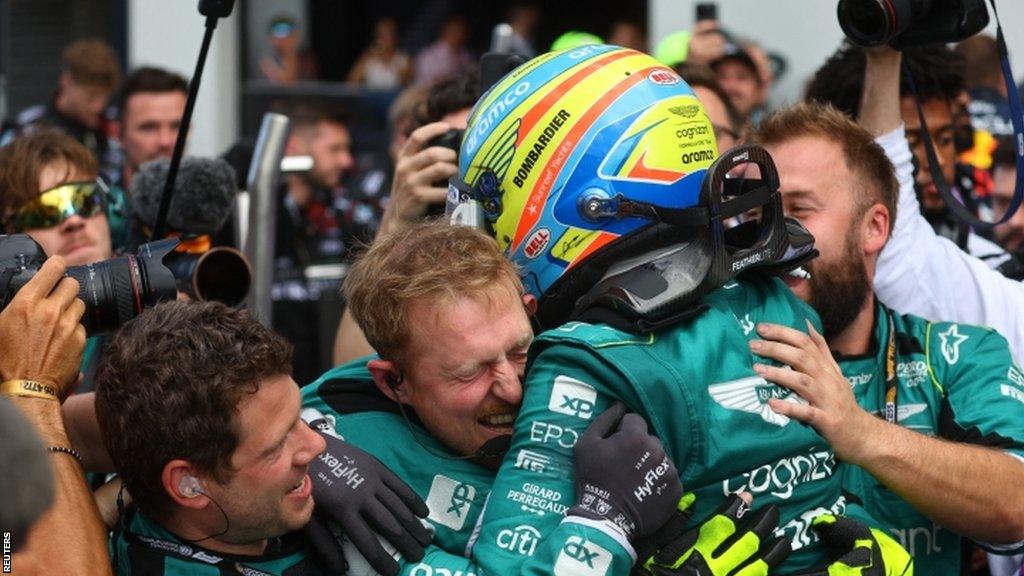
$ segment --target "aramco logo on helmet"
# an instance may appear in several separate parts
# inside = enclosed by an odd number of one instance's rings
[[[512,90],[507,92],[486,110],[482,112],[476,126],[469,135],[467,153],[472,155],[477,147],[480,137],[486,136],[493,124],[503,118],[506,112],[510,107],[514,106],[519,98],[529,91],[531,86],[529,81],[523,81],[516,85]]]

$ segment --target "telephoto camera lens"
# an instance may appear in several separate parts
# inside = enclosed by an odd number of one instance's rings
[[[893,35],[893,23],[890,19],[885,0],[841,0],[838,5],[839,21],[845,34],[858,44],[865,45],[878,45],[887,42]]]
[[[932,8],[932,0],[840,0],[837,7],[839,23],[845,35],[854,43],[863,46],[873,46],[890,43],[910,27],[915,21],[919,22],[928,15]]]
[[[81,320],[88,335],[117,330],[122,325],[158,302],[177,298],[175,279],[163,261],[180,242],[176,239],[168,239],[141,245],[135,255],[127,255],[86,265],[67,267],[66,274],[79,282],[78,297],[85,303],[85,311]],[[0,235],[0,309],[6,306],[22,287],[32,279],[48,256],[37,242],[25,234]]]
[[[163,263],[163,258],[178,244],[177,240],[170,239],[146,244],[140,247],[136,255],[127,255],[87,265],[67,267],[67,275],[79,281],[79,297],[87,305],[81,321],[89,335],[113,331],[142,312],[146,308],[164,300],[173,300],[177,294],[174,277]]]

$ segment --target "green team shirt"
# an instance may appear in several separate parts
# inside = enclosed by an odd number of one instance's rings
[[[423,576],[445,573],[441,569],[466,576],[477,572],[465,555],[470,538],[490,489],[495,473],[466,459],[461,459],[425,431],[411,409],[407,408],[408,422],[399,411],[397,404],[379,392],[366,368],[367,357],[330,370],[313,383],[302,388],[303,407],[319,410],[334,427],[339,436],[373,455],[409,485],[428,505],[430,512],[428,519],[435,533],[433,542],[420,562],[410,563],[398,558],[404,574]]]
[[[111,236],[112,248],[115,254],[123,252],[129,249],[131,228],[131,209],[128,197],[124,189],[116,185],[111,185],[109,189],[107,204],[107,215]]]
[[[798,396],[757,376],[751,365],[758,360],[747,348],[757,322],[771,322],[805,330],[808,319],[818,326],[818,316],[780,281],[759,279],[732,282],[704,298],[708,310],[691,319],[649,335],[637,336],[601,324],[570,323],[540,336],[531,348],[522,406],[516,421],[511,448],[495,480],[473,554],[488,573],[512,572],[570,574],[594,576],[627,574],[632,561],[630,545],[612,538],[606,525],[573,523],[573,530],[560,536],[554,532],[570,523],[561,516],[574,502],[572,447],[594,417],[618,399],[646,419],[653,433],[660,438],[679,471],[684,488],[697,493],[696,512],[690,526],[707,517],[726,495],[742,490],[752,493],[758,505],[778,504],[781,516],[780,529],[795,550],[781,569],[792,572],[827,560],[809,522],[826,510],[878,524],[842,493],[840,466],[824,439],[809,427],[772,412],[766,402],[770,398],[803,403]],[[552,544],[528,553],[505,545],[505,533],[534,532]]]
[[[895,329],[896,422],[900,425],[926,435],[1000,449],[1019,458],[1024,457],[1024,422],[1021,417],[1024,400],[1024,376],[1015,364],[1005,339],[990,329],[954,323],[932,322],[910,315],[899,316],[878,304],[874,333],[875,351],[863,357],[839,357],[840,368],[850,383],[859,404],[871,413],[884,414],[887,371],[885,361],[890,335],[889,319]],[[845,486],[864,501],[864,505],[914,557],[917,573],[933,575],[956,575],[960,573],[961,555],[961,537],[929,520],[859,467],[846,466],[844,480]],[[1017,546],[1010,546],[998,551],[1005,553],[1017,552]]]
[[[333,369],[302,389],[304,408],[312,408],[321,412],[341,437],[372,454],[401,478],[427,503],[430,513],[427,519],[436,534],[420,562],[407,562],[398,555],[402,574],[412,576],[482,576],[483,570],[468,557],[480,516],[489,495],[495,472],[459,456],[430,436],[409,407],[404,418],[396,404],[379,392],[366,368],[367,357]],[[541,543],[540,532],[532,526],[525,524],[507,529],[497,535],[498,546],[527,556],[546,549],[549,544]],[[568,540],[589,538],[585,530],[571,522],[556,530],[555,548],[544,553],[555,558]],[[348,558],[353,576],[371,573],[359,559]],[[602,546],[615,549],[616,541],[598,532],[594,537]],[[620,573],[628,573],[633,562],[629,551],[618,549],[625,559]],[[561,506],[549,511],[550,518],[561,517],[566,507]]]
[[[279,539],[271,539],[266,553],[257,557],[225,554],[209,550],[199,545],[185,542],[144,516],[129,509],[122,527],[115,530],[110,539],[110,550],[116,575],[121,576],[222,576],[236,574],[248,576],[327,576],[315,564],[300,533],[293,533]]]

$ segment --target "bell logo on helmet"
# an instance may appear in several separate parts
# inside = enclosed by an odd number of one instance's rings
[[[649,73],[647,79],[652,83],[665,86],[680,83],[681,79],[677,74],[665,69],[655,70]]]
[[[551,238],[551,232],[546,228],[538,228],[528,239],[524,249],[524,253],[528,258],[532,259],[541,254],[548,245]]]

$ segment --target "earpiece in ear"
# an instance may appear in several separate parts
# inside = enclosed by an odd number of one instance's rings
[[[403,381],[403,376],[400,374],[388,374],[385,379],[389,387],[393,390],[399,386]]]
[[[182,478],[179,484],[179,493],[184,497],[193,498],[203,493],[202,486],[197,478],[189,475]]]

